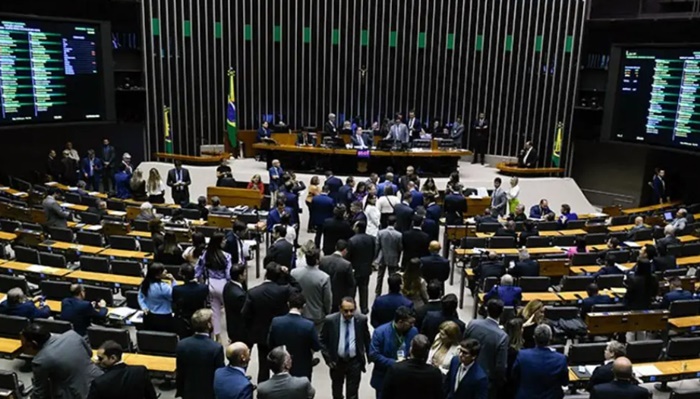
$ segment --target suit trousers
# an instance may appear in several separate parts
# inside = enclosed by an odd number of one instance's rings
[[[258,366],[259,366],[257,383],[258,385],[263,382],[268,380],[270,377],[270,367],[267,358],[271,350],[266,343],[257,343],[258,361]]]
[[[111,167],[109,168],[104,168],[102,175],[102,188],[104,193],[108,193],[112,192],[113,189],[114,191],[114,171]]]
[[[385,264],[380,264],[378,268],[377,284],[375,291],[376,296],[380,296],[382,294],[383,284],[385,277],[386,272],[388,267],[389,275],[397,272],[399,266],[388,266]]]
[[[179,204],[181,205],[186,204],[184,205],[189,204],[190,200],[189,191],[187,190],[181,190],[173,189],[172,192],[172,197],[175,204]]]
[[[361,312],[365,315],[369,313],[368,296],[368,288],[370,276],[355,276],[356,284],[356,293],[359,292],[359,300]]]
[[[343,385],[345,384],[346,399],[358,399],[359,385],[360,385],[362,369],[361,363],[358,356],[349,360],[339,359],[335,368],[330,369],[330,375],[332,382],[332,399],[343,399]]]
[[[311,203],[307,202],[306,201],[307,208],[309,212],[309,215],[307,227],[307,231],[312,231],[316,229],[318,227],[314,225],[313,224],[313,218],[314,216],[312,210]]]
[[[473,159],[472,163],[477,163],[480,155],[482,160],[480,162],[483,166],[484,162],[485,154],[487,150],[488,145],[488,141],[481,138],[476,138],[474,144],[474,152]]]

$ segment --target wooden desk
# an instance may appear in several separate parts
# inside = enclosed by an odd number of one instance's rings
[[[474,216],[483,215],[485,211],[485,209],[490,207],[491,203],[491,198],[489,197],[478,198],[474,198],[466,197],[467,205],[467,211],[463,214],[466,218]]]
[[[569,264],[570,263],[568,259],[540,259],[538,261],[540,268],[540,276],[559,277],[569,275],[570,271]]]
[[[235,188],[223,187],[215,187],[209,186],[207,189],[207,200],[210,201],[212,197],[217,196],[221,199],[221,204],[231,208],[240,205],[258,209],[262,208],[263,195],[256,189]]]
[[[13,233],[3,232],[5,231],[0,231],[0,241],[14,241],[17,237],[17,235]]]
[[[496,167],[501,173],[517,176],[540,175],[544,175],[559,174],[565,171],[563,168],[548,167],[538,168],[533,168],[519,167],[517,163],[499,162]]]
[[[642,213],[651,212],[660,210],[673,207],[680,204],[680,201],[673,201],[673,202],[662,204],[658,204],[649,206],[634,208],[623,209],[621,212],[624,214],[628,215]]]
[[[139,354],[125,353],[123,356],[123,360],[127,365],[138,366],[144,366],[151,372],[171,374],[175,373],[176,369],[176,358],[174,357],[152,356]]]
[[[608,226],[607,228],[609,232],[623,232],[628,231],[633,228],[636,224],[625,224],[627,225]],[[650,228],[652,226],[644,225],[646,228]]]
[[[631,311],[609,312],[592,312],[587,314],[586,323],[588,326],[588,333],[594,335],[606,335],[623,332],[642,331],[661,331],[666,329],[669,311],[665,310],[650,310],[646,311]]]
[[[0,338],[0,354],[10,358],[14,358],[21,353],[22,344],[20,339]]]
[[[46,248],[50,248],[52,250],[61,250],[66,251],[71,250],[85,254],[95,255],[105,250],[103,247],[99,247],[83,245],[71,243],[64,242],[58,241],[48,240],[38,245]]]
[[[18,274],[22,274],[29,273],[33,274],[46,275],[56,277],[63,277],[71,272],[71,270],[62,268],[57,268],[46,266],[38,265],[34,265],[27,263],[21,262],[11,261],[1,264],[0,263],[0,268],[12,271],[14,275],[16,271],[17,272],[22,272]]]
[[[144,252],[114,249],[104,249],[98,254],[101,256],[109,256],[111,257],[128,259],[140,261],[153,261],[153,254]]]
[[[588,297],[587,291],[567,291],[565,292],[558,292],[559,297],[563,300],[568,301],[577,301]],[[598,292],[602,295],[606,295],[614,299],[616,296],[613,292],[605,289]]]
[[[700,326],[700,316],[689,316],[685,317],[674,318],[668,319],[668,324],[674,328],[679,329],[693,329],[696,327]]]
[[[83,212],[87,211],[89,207],[85,205],[75,204],[70,203],[66,202],[61,202],[60,205],[64,208],[69,209],[74,211]]]
[[[566,230],[561,230],[555,231],[560,235],[564,236],[568,236],[577,235],[575,236],[581,235],[585,235],[589,233],[586,230],[582,229],[564,229]],[[540,235],[542,235],[542,232],[540,232]]]
[[[98,232],[102,230],[102,226],[100,225],[93,225],[82,223],[77,223],[72,221],[68,221],[67,224],[68,228],[78,230],[85,230],[89,231]]]
[[[104,285],[138,287],[144,278],[139,277],[119,275],[115,274],[80,271],[75,271],[66,275],[64,278],[68,280],[72,280],[82,282],[96,282]]]
[[[527,292],[522,294],[522,302],[529,302],[535,300],[539,300],[543,302],[561,302],[562,300],[557,293],[551,292]],[[485,297],[486,293],[479,293],[478,297],[479,297],[480,302],[483,302]]]
[[[219,155],[213,156],[190,156],[178,154],[165,153],[157,152],[153,153],[153,157],[158,159],[173,160],[180,160],[183,164],[204,165],[219,165],[223,159],[229,159],[231,154],[225,153]]]
[[[563,254],[565,251],[557,247],[546,247],[542,248],[529,248],[528,251],[530,255],[560,254]],[[486,250],[490,252],[498,254],[513,255],[517,255],[519,250],[515,248],[487,248]],[[461,256],[465,256],[478,255],[479,253],[471,249],[456,249],[455,251],[456,255]]]
[[[24,192],[21,192],[17,190],[7,187],[0,187],[0,191],[4,192],[15,197],[20,198],[24,198],[28,197],[28,194]]]
[[[139,231],[135,231],[133,230],[128,233],[127,232],[127,236],[137,237],[144,238],[149,238],[149,240],[152,236],[152,234],[151,232]]]

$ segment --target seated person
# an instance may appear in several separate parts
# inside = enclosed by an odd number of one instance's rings
[[[596,385],[613,382],[614,378],[613,369],[613,363],[615,359],[626,356],[626,349],[625,345],[617,341],[613,340],[614,341],[609,341],[604,352],[605,363],[602,365],[595,368],[585,389],[590,392]]]
[[[499,223],[497,216],[494,216],[490,208],[486,208],[483,215],[475,217],[475,220],[477,225],[483,223]]]
[[[315,146],[316,144],[315,136],[313,136],[307,131],[303,131],[299,133],[298,132],[296,144],[302,146]]]
[[[522,248],[519,250],[518,257],[519,259],[509,271],[514,277],[535,277],[539,276],[539,263],[535,260],[531,259],[529,253],[526,248]]]
[[[506,222],[505,226],[500,227],[500,228],[496,231],[495,236],[500,237],[512,237],[516,239],[517,239],[517,233],[515,230],[515,222],[511,220]]]
[[[539,232],[534,228],[536,227],[535,223],[530,220],[526,220],[523,225],[523,230],[520,234],[518,245],[522,247],[522,246],[526,246],[527,238],[533,236],[539,236]]]
[[[615,237],[610,237],[607,242],[607,249],[613,251],[621,249],[619,247],[620,243],[618,239]]]
[[[568,223],[568,222],[578,220],[578,217],[576,213],[571,212],[571,207],[567,204],[562,204],[561,209],[561,213],[558,219],[558,224],[560,228],[564,228]]]
[[[261,180],[261,176],[258,174],[254,174],[247,186],[247,189],[254,189],[260,191],[260,193],[264,195],[265,191],[264,184]]]
[[[514,278],[509,274],[504,274],[500,280],[500,285],[493,286],[489,292],[485,295],[483,303],[487,303],[491,299],[498,299],[502,300],[505,306],[517,306],[521,303],[522,297],[522,288],[513,286]]]
[[[589,252],[587,250],[585,236],[577,236],[575,242],[575,246],[568,249],[566,253],[569,258],[573,258],[573,256],[577,253],[585,253]]]
[[[581,316],[585,321],[585,317],[588,312],[591,312],[593,306],[601,304],[613,304],[614,300],[607,295],[600,295],[598,286],[594,283],[590,283],[586,290],[588,297],[582,300],[581,305]]]
[[[674,228],[676,232],[677,233],[683,231],[688,223],[687,217],[688,215],[687,209],[681,208],[677,211],[676,216],[672,222],[670,223]]]
[[[664,227],[664,237],[660,239],[656,240],[656,245],[659,246],[663,245],[667,246],[672,245],[678,245],[682,243],[675,235],[675,228],[669,224]]]
[[[598,276],[604,275],[625,274],[622,270],[616,266],[616,259],[614,254],[606,254],[605,259],[605,265],[599,269],[596,273],[592,274],[595,280]]]
[[[52,315],[49,307],[44,304],[42,300],[40,307],[36,307],[35,302],[41,300],[41,295],[29,300],[25,295],[21,288],[15,287],[8,291],[6,300],[0,303],[0,314],[23,317],[27,318],[31,321],[37,318],[48,318]]]
[[[672,255],[668,254],[668,250],[666,245],[660,245],[656,247],[658,256],[653,258],[654,272],[663,272],[667,270],[677,269],[678,267],[676,257]]]
[[[670,309],[671,303],[680,300],[688,300],[693,299],[693,294],[688,291],[683,289],[681,279],[677,276],[673,276],[669,282],[669,292],[664,295],[661,306],[665,309]]]
[[[140,209],[140,213],[136,216],[135,220],[145,221],[149,221],[155,219],[156,217],[152,204],[148,202],[145,202],[141,204]]]
[[[499,278],[503,276],[506,272],[504,262],[496,253],[490,252],[487,259],[481,259],[474,269],[475,275],[477,280],[482,281],[489,277],[495,277]]]
[[[231,168],[228,164],[228,159],[222,159],[221,164],[217,167],[216,171],[217,181],[217,186],[219,186],[218,182],[222,179],[225,178],[232,178],[232,172]]]
[[[372,140],[364,134],[362,130],[358,128],[355,132],[351,137],[351,141],[354,148],[371,148],[372,144]]]
[[[259,129],[258,128],[256,140],[258,142],[262,142],[264,138],[265,139],[270,139],[271,137],[271,130],[270,130],[268,121],[264,121]]]
[[[513,213],[512,213],[508,216],[508,220],[512,220],[516,222],[523,222],[528,219],[526,214],[525,213],[525,205],[523,204],[518,204],[515,209]]]
[[[207,198],[204,196],[199,196],[197,202],[196,207],[195,205],[194,209],[198,209],[200,213],[200,219],[205,220],[207,220],[209,212],[209,210],[207,207]]]
[[[219,197],[214,195],[211,199],[211,207],[209,211],[210,213],[215,214],[232,214],[232,212],[228,207],[221,205],[221,201]]]
[[[106,202],[102,200],[98,200],[97,203],[97,207],[90,206],[88,209],[88,212],[91,213],[98,215],[101,218],[108,215],[107,203]]]
[[[80,179],[77,183],[77,190],[75,190],[75,194],[76,193],[82,197],[89,197],[90,195],[86,188],[87,186],[86,182]]]
[[[181,265],[183,262],[183,250],[177,242],[176,234],[172,231],[165,231],[163,243],[156,248],[155,247],[154,261],[168,265]]]
[[[551,210],[548,205],[548,201],[545,199],[541,199],[538,205],[535,205],[530,208],[530,212],[529,217],[532,219],[543,219],[546,215],[551,214],[555,214]]]
[[[627,240],[634,240],[635,235],[638,231],[647,230],[648,228],[644,223],[644,218],[640,216],[639,216],[635,218],[634,225],[628,232]]]

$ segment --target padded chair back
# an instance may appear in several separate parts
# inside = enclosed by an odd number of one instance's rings
[[[61,254],[57,254],[46,252],[40,252],[39,255],[41,265],[62,268],[66,268],[67,264],[65,256]]]
[[[463,237],[460,243],[460,247],[463,249],[485,248],[487,243],[487,238],[471,237]]]
[[[80,270],[85,271],[103,273],[110,273],[110,264],[108,259],[103,257],[89,256],[80,256]]]
[[[586,225],[587,221],[585,220],[576,220],[572,221],[568,221],[566,224],[566,229],[582,229],[587,226]],[[596,222],[593,219],[592,222]]]
[[[621,274],[616,275],[601,275],[596,279],[596,283],[600,289],[603,289],[615,287],[624,287],[624,280],[625,276]]]
[[[121,211],[125,211],[126,207],[126,204],[122,201],[117,200],[113,199],[107,199],[107,208],[110,210]]]
[[[619,242],[623,242],[628,240],[627,238],[629,234],[628,232],[624,231],[622,232],[613,232],[609,233],[609,238],[614,238],[618,239]]]
[[[484,279],[482,288],[485,293],[489,291],[496,285],[499,283],[499,278],[495,277],[486,277],[488,278]]]
[[[536,277],[519,277],[519,285],[523,292],[547,292],[549,289],[551,284],[550,277],[542,276]]]
[[[626,263],[630,262],[631,253],[630,251],[622,250],[617,250],[615,251],[608,251],[608,255],[610,255],[614,256],[616,263]]]
[[[2,219],[1,221],[0,219],[0,229],[5,232],[12,233],[17,229],[21,227],[21,226],[20,222],[13,220],[6,219]]]
[[[576,236],[570,235],[566,235],[562,236],[556,236],[552,237],[552,245],[554,246],[565,247],[570,247],[575,245]]]
[[[674,277],[672,276],[682,277],[686,276],[688,272],[688,268],[680,268],[678,269],[673,269],[665,270],[663,273],[663,277]]]
[[[81,212],[79,215],[82,222],[87,224],[94,225],[99,225],[101,222],[101,218],[99,214],[88,212]]]
[[[140,244],[140,249],[142,252],[153,253],[155,252],[154,243],[152,239],[144,238],[140,238],[142,239],[138,240]]]
[[[534,248],[549,247],[550,245],[551,239],[550,237],[542,236],[531,236],[526,238],[526,247],[529,248]]]
[[[0,390],[5,390],[11,392],[9,397],[17,399],[25,398],[29,392],[23,392],[23,387],[18,378],[16,373],[12,371],[6,370],[0,370]]]
[[[176,349],[178,342],[178,338],[177,334],[173,333],[150,331],[145,331],[141,330],[137,332],[137,340],[139,353],[158,356],[167,356],[172,357],[176,356]]]
[[[62,334],[73,329],[72,323],[65,321],[61,320],[41,319],[35,319],[33,323],[39,324],[43,326],[50,332],[54,334]]]
[[[31,296],[28,291],[28,287],[27,280],[23,277],[4,275],[0,275],[0,292],[5,293],[9,292],[13,288],[21,288],[25,295]]]
[[[607,239],[607,233],[597,233],[593,234],[587,234],[585,237],[586,245],[598,245],[605,244]]]
[[[565,276],[561,279],[562,283],[561,291],[585,291],[588,286],[589,285],[594,282],[594,278],[591,276]]]
[[[138,291],[132,290],[130,290],[123,293],[123,294],[126,300],[126,306],[130,308],[138,310],[140,306],[138,302]]]
[[[627,343],[626,348],[626,356],[634,363],[632,364],[654,362],[659,360],[664,347],[664,341],[659,339],[660,340],[652,340],[632,341]]]
[[[74,242],[74,236],[73,232],[69,229],[60,228],[54,227],[48,227],[49,233],[52,240],[60,241],[65,242]]]
[[[477,232],[481,232],[488,233],[488,232],[495,233],[502,225],[499,223],[481,223],[477,225]]]
[[[605,361],[604,352],[608,342],[603,342],[601,343],[586,343],[572,344],[569,349],[568,358],[568,362],[570,366],[584,365],[601,364]]]
[[[647,228],[636,231],[633,236],[633,241],[642,241],[651,240],[653,235],[652,230],[650,229],[645,229]]]
[[[555,221],[547,221],[543,222],[539,222],[536,228],[540,231],[554,231],[559,229],[559,224]]]
[[[694,256],[700,255],[700,243],[689,243],[684,245],[682,251],[682,255],[683,257]]]
[[[574,319],[579,317],[579,308],[574,306],[560,306],[556,307],[552,306],[545,306],[544,318],[555,321],[562,319],[566,320],[570,319]]]
[[[114,301],[111,288],[85,285],[85,300],[90,301],[98,302],[101,300],[105,300],[106,304],[110,307],[114,306]]]
[[[39,252],[35,249],[19,246],[14,247],[16,261],[21,262],[32,264],[40,264],[39,256]]]
[[[112,340],[120,344],[125,351],[132,351],[132,345],[129,335],[129,331],[125,329],[109,328],[104,327],[90,326],[87,330],[88,338],[92,349],[98,349],[105,341]]]
[[[142,231],[146,232],[149,231],[148,226],[149,222],[144,220],[133,220],[132,223],[134,230],[138,231]]]
[[[201,233],[206,237],[212,238],[211,237],[217,232],[221,231],[222,230],[218,227],[206,226],[197,226],[194,230]]]
[[[29,319],[22,317],[18,316],[0,315],[0,337],[15,339],[19,339],[20,333],[25,328],[30,324]]]
[[[666,359],[672,360],[685,359],[696,359],[700,354],[700,337],[685,338],[681,337],[671,338],[668,343],[666,351]]]
[[[98,233],[87,231],[78,231],[76,235],[78,243],[82,245],[94,246],[98,247],[102,247],[104,243],[102,235]]]
[[[515,242],[516,242],[514,237],[491,237],[489,240],[489,248],[514,248],[515,246]]]
[[[198,209],[182,208],[182,214],[185,219],[192,220],[197,220],[201,218],[201,214],[199,210]]]
[[[624,225],[629,224],[630,220],[630,216],[628,215],[621,215],[617,216],[613,216],[611,219],[611,225],[613,226]]]
[[[181,267],[183,267],[180,265],[164,265],[164,267],[168,273],[172,274],[175,277],[179,279]]]
[[[60,281],[42,280],[39,284],[41,291],[43,296],[50,300],[55,300],[59,301],[63,299],[71,296],[70,290],[71,282]]]
[[[685,317],[690,316],[695,316],[700,314],[700,300],[679,300],[671,303],[669,311],[669,318]]]
[[[109,237],[109,241],[111,248],[115,249],[135,251],[137,248],[137,242],[135,238],[130,236],[125,236],[113,235]]]
[[[27,222],[23,222],[22,224],[22,228],[27,230],[38,231],[43,231],[43,227],[40,224],[36,223]]]
[[[601,253],[594,252],[592,253],[577,253],[573,255],[572,262],[572,266],[591,265],[596,265]]]
[[[82,202],[81,196],[79,194],[71,192],[64,192],[63,195],[65,201],[74,204],[81,204]]]
[[[625,304],[621,303],[618,303],[614,304],[599,304],[593,305],[592,309],[590,310],[593,312],[611,312],[622,311],[626,310],[626,308]]]
[[[565,345],[560,344],[558,345],[550,345],[549,348],[564,355],[565,353]]]
[[[683,250],[683,246],[681,245],[670,245],[666,247],[667,249],[667,253],[668,255],[672,255],[676,257],[678,257],[682,256]]]
[[[93,207],[97,208],[99,199],[95,197],[90,197],[92,196],[88,197],[83,197],[81,198],[82,204],[87,206],[89,207]]]
[[[111,263],[112,269],[112,273],[115,274],[130,276],[139,277],[143,277],[143,271],[140,263],[135,261],[123,260],[113,260]]]

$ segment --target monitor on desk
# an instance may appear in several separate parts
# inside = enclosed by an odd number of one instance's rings
[[[441,150],[455,149],[458,148],[458,145],[454,140],[450,139],[439,139],[437,145],[438,149]]]
[[[394,145],[394,140],[392,139],[383,139],[378,142],[377,147],[378,150],[391,151],[391,150]]]
[[[323,140],[323,145],[326,147],[330,148],[341,149],[346,147],[345,142],[342,137],[324,137]]]
[[[664,212],[664,219],[667,221],[672,221],[674,217],[672,212],[668,211],[669,212]]]

